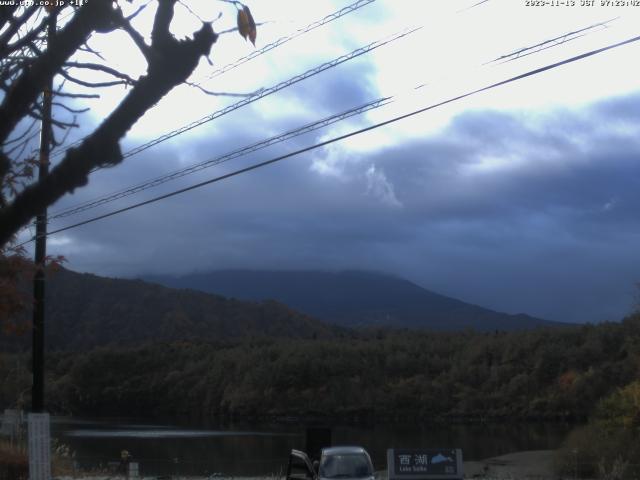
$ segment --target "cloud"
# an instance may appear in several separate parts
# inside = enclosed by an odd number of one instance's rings
[[[385,270],[408,278],[433,290],[494,309],[569,321],[617,320],[630,309],[640,266],[637,244],[640,234],[640,195],[640,138],[633,131],[640,122],[640,93],[600,102],[582,109],[558,109],[539,114],[529,111],[472,111],[457,116],[440,132],[370,151],[355,151],[337,144],[84,227],[66,232],[51,253],[67,255],[71,268],[107,274],[133,276],[143,273],[178,273],[219,268],[300,268],[333,269],[353,268]],[[129,161],[119,172],[104,171],[90,183],[92,195],[122,186],[124,176],[132,183],[185,163],[182,143],[168,144]],[[188,148],[194,158],[205,158],[251,142],[276,129],[292,126],[283,119],[275,126],[267,122],[252,129],[243,128],[242,116],[226,118],[226,126],[188,139]],[[322,131],[294,141],[294,146],[279,145],[241,161],[208,170],[162,187],[158,193],[188,185],[321,139]],[[631,127],[620,129],[620,121]]]
[[[367,170],[365,174],[367,185],[367,193],[377,199],[382,203],[389,206],[398,207],[403,206],[396,197],[393,185],[391,184],[382,170],[376,169],[375,165],[371,165]]]

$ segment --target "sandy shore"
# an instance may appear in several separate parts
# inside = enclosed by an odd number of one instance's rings
[[[486,459],[482,461],[474,461],[464,462],[464,477],[469,478],[508,479],[550,479],[556,477],[553,470],[553,450],[539,450],[537,451],[523,451]]]
[[[464,461],[464,477],[470,479],[503,480],[535,480],[552,479],[556,477],[553,471],[553,450],[539,450],[537,451],[523,451],[490,458],[480,461]],[[54,480],[119,480],[124,477],[112,476],[75,477],[60,476]],[[217,480],[285,480],[272,475],[263,477],[213,477]],[[172,480],[184,479],[189,480],[207,480],[206,477],[178,477],[172,477]],[[387,471],[376,472],[376,478],[380,480],[387,480]],[[156,480],[156,477],[144,477],[137,480]]]

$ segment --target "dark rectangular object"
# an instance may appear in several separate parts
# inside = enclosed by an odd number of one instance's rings
[[[389,480],[397,480],[402,479],[411,480],[434,479],[463,479],[462,451],[458,449],[444,448],[446,449],[391,449],[387,450],[387,464]]]
[[[317,427],[308,427],[306,430],[306,445],[305,443],[306,452],[311,460],[319,460],[322,448],[330,447],[332,443],[332,433],[331,428]]]

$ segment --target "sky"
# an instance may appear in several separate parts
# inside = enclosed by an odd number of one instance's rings
[[[640,50],[637,42],[466,98],[187,193],[51,236],[47,253],[66,256],[69,269],[127,278],[148,274],[179,274],[228,268],[261,269],[376,270],[398,275],[433,291],[502,312],[523,313],[556,321],[595,322],[621,319],[637,305],[636,283],[640,281],[640,84],[636,65]],[[460,95],[531,70],[638,35],[640,6],[587,6],[581,1],[530,7],[525,0],[452,0],[377,0],[341,18],[305,34],[210,80],[213,71],[255,50],[234,31],[221,35],[211,54],[212,66],[203,60],[191,79],[208,90],[238,94],[260,91],[370,43],[416,27],[420,29],[126,159],[122,165],[93,173],[89,184],[49,209],[51,214],[254,143],[385,96],[394,96],[392,104],[76,215],[51,221],[50,231],[327,140]],[[122,143],[124,152],[247,97],[207,95],[192,87],[182,85],[169,94],[131,130]],[[352,3],[348,0],[268,1],[246,0],[258,24],[258,49]],[[135,76],[144,74],[145,62],[122,33],[92,37],[90,44],[102,52],[109,63]],[[235,26],[234,5],[206,0],[184,0],[194,12],[223,32]],[[119,87],[103,91],[69,141],[88,133],[127,92]],[[608,20],[576,39],[505,62],[487,63],[519,50]],[[199,20],[180,5],[171,30],[180,38],[199,28]],[[144,33],[154,12],[151,8],[139,15],[136,26]]]

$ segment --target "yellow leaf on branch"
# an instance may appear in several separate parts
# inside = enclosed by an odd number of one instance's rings
[[[240,34],[246,41],[248,38],[255,47],[255,40],[256,42],[257,33],[256,24],[251,13],[249,7],[245,6],[238,11],[237,20],[237,24],[238,30]]]

